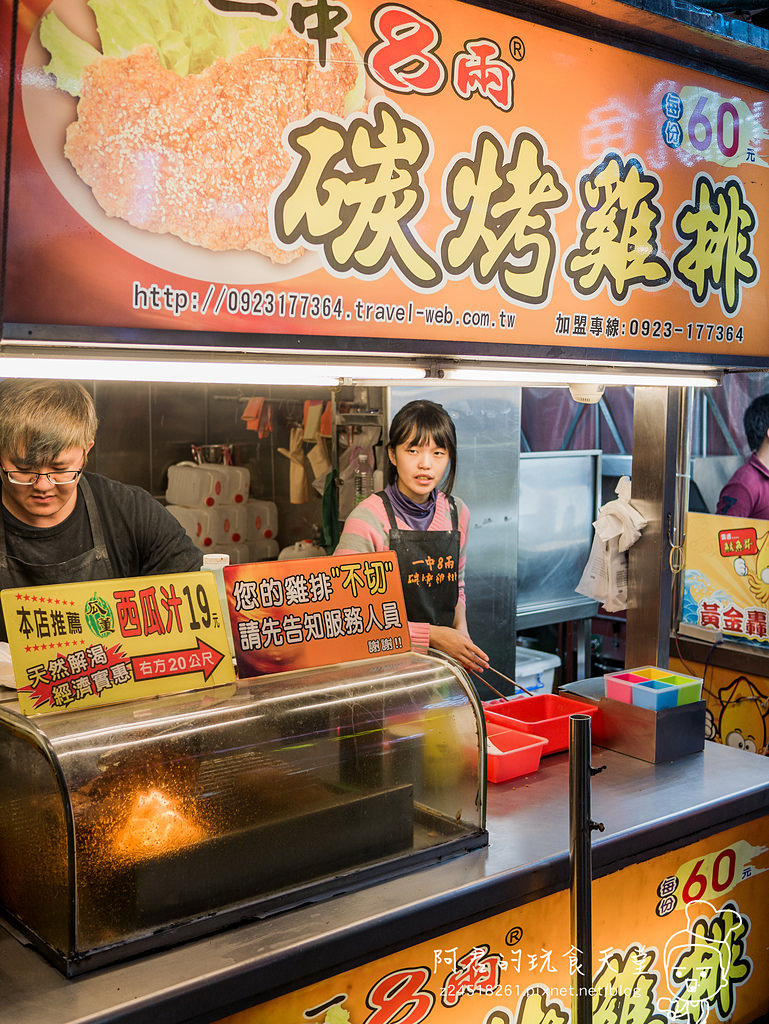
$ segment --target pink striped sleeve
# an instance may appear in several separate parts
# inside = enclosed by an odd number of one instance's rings
[[[389,539],[389,525],[383,502],[377,495],[372,495],[355,507],[345,521],[342,533],[334,554],[359,554],[387,550]]]

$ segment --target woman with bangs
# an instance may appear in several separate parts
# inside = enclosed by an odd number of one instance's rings
[[[469,518],[468,506],[451,494],[456,472],[457,444],[454,422],[442,406],[429,400],[416,400],[405,405],[393,418],[387,447],[389,480],[385,489],[363,500],[348,517],[335,554],[358,554],[391,550],[397,553],[412,646],[418,649],[431,648],[452,656],[467,671],[480,672],[488,665],[488,657],[470,638],[466,618],[464,575]]]

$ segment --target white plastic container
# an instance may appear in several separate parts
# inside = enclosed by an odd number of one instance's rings
[[[274,502],[252,499],[246,503],[248,514],[248,526],[246,535],[248,540],[269,539],[276,538],[278,530],[278,511],[277,506]]]
[[[182,462],[169,467],[166,497],[168,504],[186,507],[233,505],[247,502],[250,484],[250,471],[245,467],[241,467],[207,464],[200,465],[190,462]]]
[[[204,505],[192,508],[176,505],[170,505],[166,508],[181,524],[187,534],[200,549],[205,550],[211,549],[214,544],[230,542],[226,527],[227,522],[226,509],[214,507],[210,508]]]
[[[559,656],[525,647],[516,646],[516,660],[515,681],[519,683],[534,694],[547,693],[552,693],[553,689],[555,669],[561,666],[561,660]]]
[[[214,489],[216,505],[227,505],[239,504],[247,502],[250,484],[250,471],[245,467],[221,465],[210,465],[206,464],[204,468],[214,471],[218,479]]]
[[[237,466],[232,466],[231,468],[234,472],[237,481],[236,490],[236,503],[241,503],[245,504],[249,499],[249,494],[251,482],[250,471],[247,467]]]
[[[281,550],[278,556],[278,560],[309,558],[323,556],[327,555],[326,549],[313,545],[310,541],[304,540]]]
[[[212,468],[207,466],[200,466],[191,462],[183,462],[168,467],[168,484],[166,492],[166,500],[169,505],[188,507],[209,506],[214,505],[216,498],[215,490],[218,478]]]
[[[248,503],[242,503],[229,506],[221,506],[220,510],[223,518],[223,530],[228,543],[243,543],[247,541],[249,524]]]
[[[199,548],[200,546],[199,537],[201,532],[199,510],[195,508],[190,508],[177,505],[168,505],[167,510],[180,524],[188,535]]]

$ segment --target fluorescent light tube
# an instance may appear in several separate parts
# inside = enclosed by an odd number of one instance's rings
[[[150,359],[47,356],[0,356],[0,376],[112,381],[134,381],[182,383],[235,384],[254,386],[314,386],[337,387],[342,380],[388,382],[425,380],[426,369],[416,366],[398,366],[357,364],[287,363],[248,360],[226,361],[211,359],[204,355],[199,359]]]
[[[541,368],[468,368],[450,368],[444,371],[444,381],[455,383],[508,383],[522,385],[546,387],[586,384],[649,386],[711,387],[719,385],[718,378],[705,373],[700,374],[690,373],[686,374],[663,370],[657,373],[640,370],[617,371],[596,369],[591,371]]]

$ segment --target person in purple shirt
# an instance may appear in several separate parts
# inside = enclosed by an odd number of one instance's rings
[[[733,475],[721,491],[716,510],[716,514],[745,518],[769,519],[769,394],[764,394],[753,400],[745,411],[743,422],[747,440],[753,454]]]

